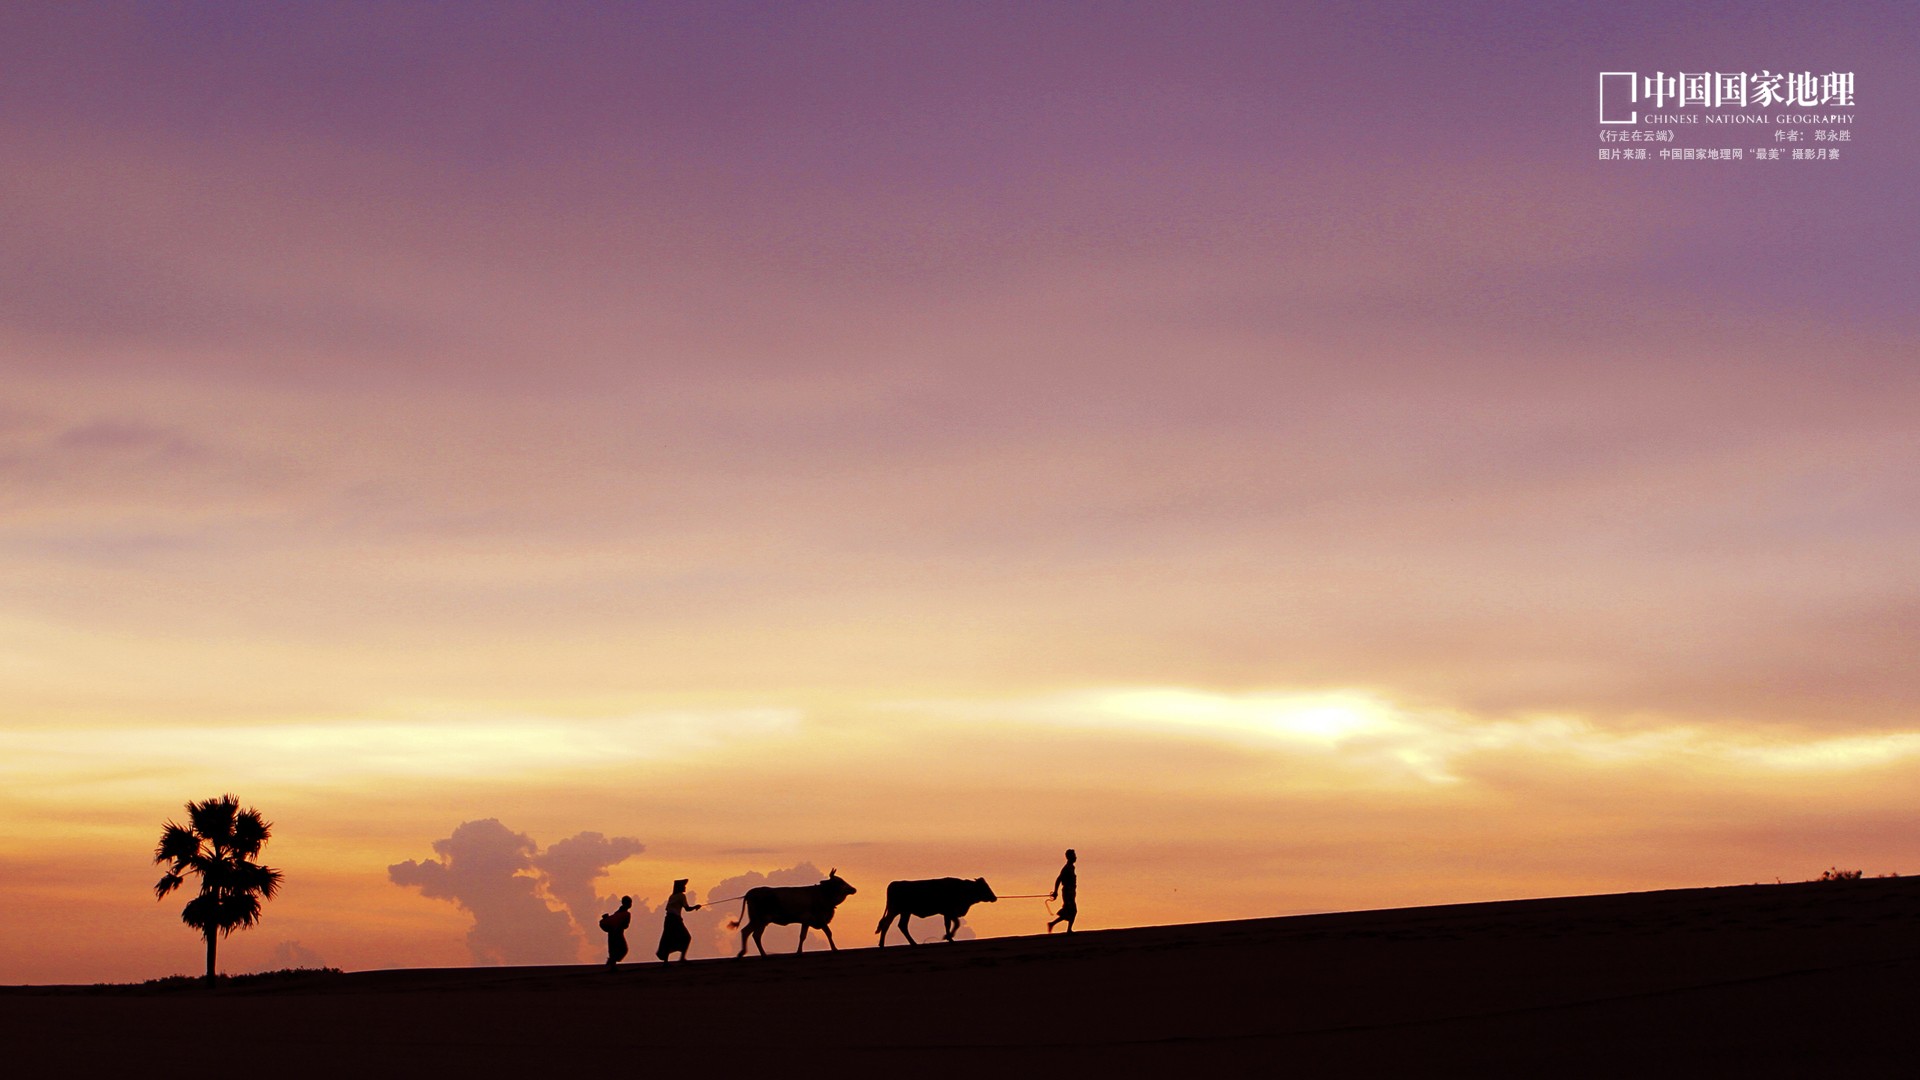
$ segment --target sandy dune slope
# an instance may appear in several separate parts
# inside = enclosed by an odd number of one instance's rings
[[[1689,890],[1322,915],[777,956],[699,960],[685,965],[380,971],[261,980],[220,987],[17,987],[0,989],[0,1014],[11,1064],[86,1076],[152,1068],[190,1046],[216,1025],[230,1053],[270,1057],[281,1075],[491,1074],[513,1068],[732,1070],[742,1066],[863,1075],[907,1069],[926,1075],[1036,1074],[1064,1068],[1103,1068],[1123,1076],[1158,1070],[1271,1068],[1306,1075],[1435,1074],[1475,1068],[1510,1074],[1794,1075],[1911,1058],[1908,1024],[1920,999],[1920,878]]]

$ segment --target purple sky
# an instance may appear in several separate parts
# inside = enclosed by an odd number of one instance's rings
[[[709,881],[817,864],[884,880],[925,848],[954,854],[925,873],[1005,874],[997,859],[1056,860],[1062,832],[1146,882],[1188,873],[1192,912],[1134,895],[1114,921],[1816,873],[1835,857],[1896,864],[1920,851],[1889,839],[1914,772],[1920,584],[1916,10],[1912,4],[1473,4],[702,4],[674,5],[14,5],[0,14],[0,694],[14,772],[0,815],[139,852],[170,807],[227,789],[300,825],[321,890],[402,911],[430,906],[383,875],[464,823],[499,819],[504,836],[617,835]],[[1598,71],[1852,71],[1859,116],[1832,162],[1598,162]],[[0,849],[28,912],[72,910],[85,859],[21,839]],[[299,939],[361,964],[423,961],[403,934],[382,945],[314,913]],[[93,961],[44,957],[22,937],[9,969],[95,978]],[[872,826],[903,786],[932,800],[924,822]],[[1407,822],[1444,822],[1424,864],[1399,862]],[[238,749],[191,764],[165,748],[216,734]],[[1689,144],[1773,146],[1771,125]],[[158,956],[175,946],[171,915],[145,909]],[[809,807],[770,837],[754,806]],[[341,808],[343,793],[390,803],[377,822]],[[1030,814],[973,810],[983,786]],[[1584,848],[1554,829],[1593,821]]]

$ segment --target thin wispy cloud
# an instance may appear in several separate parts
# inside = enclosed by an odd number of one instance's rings
[[[1012,701],[901,703],[896,709],[951,718],[1223,743],[1249,750],[1315,758],[1368,772],[1383,780],[1401,779],[1436,784],[1461,783],[1461,766],[1475,757],[1516,753],[1571,766],[1687,765],[1709,771],[1749,770],[1779,774],[1847,772],[1920,759],[1920,733],[1900,732],[1867,736],[1819,736],[1784,732],[1756,733],[1686,724],[1639,722],[1627,727],[1608,727],[1583,718],[1562,715],[1478,718],[1458,710],[1407,707],[1377,693],[1356,690],[1228,693],[1176,687],[1098,688]]]
[[[699,756],[739,741],[759,741],[795,734],[803,721],[797,709],[761,708],[710,711],[671,711],[603,717],[445,715],[432,720],[284,723],[273,725],[152,725],[96,728],[99,742],[80,745],[59,729],[16,729],[0,732],[0,774],[9,784],[74,786],[102,777],[124,777],[127,761],[138,761],[140,770],[162,777],[204,769],[206,747],[218,746],[225,773],[237,783],[353,784],[370,780],[402,778],[421,780],[505,778],[572,769],[599,769],[627,763]]]

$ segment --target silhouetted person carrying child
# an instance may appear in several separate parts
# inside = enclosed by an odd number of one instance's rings
[[[660,961],[667,962],[673,953],[679,952],[684,963],[691,940],[691,935],[684,923],[683,912],[699,910],[701,905],[689,903],[686,894],[687,879],[679,879],[674,882],[673,891],[665,906],[665,917],[661,936],[656,955]]]
[[[631,910],[632,901],[630,896],[623,896],[619,908],[615,913],[603,914],[599,922],[600,928],[608,934],[608,955],[607,966],[611,968],[628,955],[629,947],[624,933],[631,924]]]
[[[1077,913],[1076,894],[1077,883],[1075,866],[1076,856],[1074,849],[1067,849],[1065,853],[1066,862],[1055,880],[1053,893],[1048,899],[1062,899],[1062,904],[1055,918],[1047,924],[1048,933],[1052,932],[1056,924],[1064,921],[1067,925],[1067,932],[1071,934]]]

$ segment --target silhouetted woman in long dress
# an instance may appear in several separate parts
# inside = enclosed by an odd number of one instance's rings
[[[1066,862],[1056,879],[1051,899],[1060,898],[1062,903],[1055,918],[1047,924],[1048,933],[1052,932],[1055,925],[1064,921],[1067,926],[1067,932],[1071,934],[1077,913],[1076,893],[1077,883],[1075,864],[1077,855],[1073,849],[1066,849],[1065,854]]]
[[[622,896],[620,907],[616,912],[602,915],[599,926],[608,934],[608,956],[607,965],[610,969],[628,954],[629,947],[624,933],[631,924],[631,910],[632,901],[630,896]]]
[[[699,910],[700,905],[689,903],[685,891],[689,879],[679,879],[674,882],[673,892],[666,903],[664,922],[659,945],[656,955],[660,961],[667,962],[674,952],[680,953],[684,963],[691,940],[691,935],[684,923],[683,912]]]

